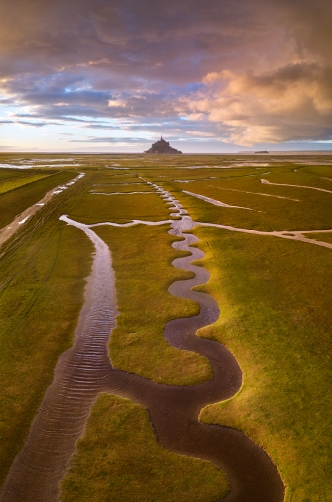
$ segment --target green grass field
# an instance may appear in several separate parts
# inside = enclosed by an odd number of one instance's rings
[[[293,187],[262,184],[259,178],[246,176],[242,178],[230,179],[204,180],[187,183],[169,184],[170,190],[189,211],[195,221],[215,223],[237,227],[266,231],[281,230],[306,230],[331,228],[331,217],[332,193]],[[237,208],[220,207],[183,192],[183,190],[204,196],[231,205],[241,207]],[[307,180],[301,178],[300,184],[306,185]],[[326,190],[330,186],[325,182]]]
[[[148,221],[152,221],[165,220],[169,219],[169,212],[166,205],[162,202],[159,196],[155,194],[136,194],[131,197],[124,195],[113,195],[113,196],[93,194],[88,193],[83,196],[81,203],[77,205],[70,216],[77,221],[88,224],[108,221],[120,223],[124,223],[136,219],[140,219]]]
[[[173,348],[163,339],[163,332],[166,322],[172,318],[189,316],[198,314],[197,305],[193,302],[173,297],[166,289],[175,280],[191,278],[191,273],[178,270],[171,266],[172,259],[184,255],[170,247],[175,238],[167,234],[169,227],[164,225],[159,227],[136,226],[132,228],[96,227],[95,231],[109,246],[112,251],[112,259],[116,277],[117,297],[117,307],[120,313],[117,320],[117,326],[113,332],[109,347],[113,365],[126,371],[140,375],[160,383],[186,385],[211,380],[212,372],[209,362],[198,354]]]
[[[15,456],[20,451],[29,429],[30,424],[37,411],[47,386],[52,382],[54,368],[60,354],[71,345],[78,317],[83,301],[84,278],[88,275],[91,263],[92,244],[77,230],[63,225],[54,217],[45,223],[12,254],[1,266],[0,349],[0,381],[1,388],[0,443],[1,479],[2,483]]]
[[[56,187],[73,179],[77,175],[74,173],[69,171],[67,172],[60,172],[48,177],[31,182],[1,194],[0,195],[0,229],[7,225],[19,214],[29,207],[41,200],[45,196],[47,192]]]
[[[86,429],[85,436],[78,443],[78,452],[73,458],[71,467],[62,484],[61,502],[72,502],[76,501],[89,502],[111,501],[118,502],[127,501],[150,502],[163,500],[165,502],[208,502],[217,500],[228,492],[227,479],[216,466],[208,462],[171,453],[157,443],[146,409],[127,400],[101,393],[93,408]]]
[[[178,156],[90,155],[92,156],[0,155],[0,163],[16,165],[30,164],[30,170],[0,169],[0,186],[14,187],[0,195],[0,227],[7,225],[23,210],[39,201],[47,191],[84,171],[86,175],[80,184],[60,195],[25,225],[3,248],[5,252],[1,259],[0,379],[2,387],[0,422],[2,482],[24,441],[52,375],[58,356],[71,345],[79,312],[83,302],[84,279],[90,271],[92,246],[83,233],[57,220],[61,213],[88,224],[109,221],[124,223],[136,218],[148,221],[169,220],[170,210],[157,194],[126,194],[130,191],[152,191],[139,177],[158,184],[172,193],[195,220],[255,230],[316,230],[305,237],[332,244],[332,234],[319,231],[332,228],[331,208],[332,194],[317,190],[260,183],[264,178],[273,183],[304,185],[332,191],[332,157],[323,157],[330,165],[319,165],[321,156]],[[216,324],[201,330],[199,335],[224,343],[235,355],[243,371],[243,388],[229,401],[205,407],[200,416],[201,421],[239,428],[264,447],[278,467],[286,487],[286,502],[330,502],[331,487],[329,461],[331,453],[330,411],[332,407],[330,386],[331,344],[331,250],[308,243],[197,226],[194,231],[206,256],[200,263],[212,272],[210,281],[200,289],[210,293],[218,302],[222,314]],[[180,253],[172,249],[167,225],[151,227],[141,225],[127,228],[99,226],[93,229],[110,247],[115,271],[119,317],[108,348],[115,366],[160,382],[184,385],[202,382],[211,378],[211,365],[200,355],[170,348],[161,335],[168,319],[195,314],[197,306],[190,302],[173,298],[166,290],[174,280],[190,275],[173,268],[170,263]],[[163,500],[214,501],[226,487],[225,480],[211,464],[171,454],[156,444],[145,409],[122,399],[103,395],[96,402],[70,471],[63,483],[62,500],[141,500],[147,502],[157,500],[167,481],[170,487]],[[219,207],[187,194],[183,190],[253,210]],[[120,192],[124,195],[95,195],[89,192],[100,189],[105,193]]]
[[[329,243],[332,243],[332,233],[322,233],[317,232],[319,233],[314,233],[306,234],[306,237],[312,239]]]
[[[24,185],[37,181],[46,177],[50,175],[46,173],[44,174],[37,174],[24,177],[15,178],[10,180],[0,182],[0,194],[4,193]]]
[[[332,405],[332,396],[330,391],[331,335],[331,250],[298,242],[286,242],[280,239],[237,234],[221,230],[198,229],[197,234],[202,238],[202,247],[207,254],[202,263],[212,272],[212,279],[204,289],[212,294],[222,307],[220,319],[215,325],[201,330],[200,335],[217,340],[226,345],[235,354],[244,373],[243,387],[237,396],[225,403],[208,406],[201,413],[201,420],[208,423],[219,423],[244,430],[253,440],[265,448],[277,464],[287,489],[286,501],[329,501],[331,492],[330,469],[330,412]]]
[[[2,168],[1,170],[0,168],[0,183],[5,183],[8,181],[14,180],[18,178],[25,178],[31,175],[32,173],[30,170],[26,171],[25,170],[13,169]],[[38,173],[38,171],[34,170],[34,174]]]

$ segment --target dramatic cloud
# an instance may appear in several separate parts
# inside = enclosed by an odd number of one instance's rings
[[[332,7],[330,1],[288,0],[211,0],[206,5],[199,0],[168,1],[157,4],[151,0],[39,0],[0,3],[0,101],[3,129],[18,124],[36,127],[60,124],[78,128],[78,136],[82,131],[80,125],[95,130],[131,130],[136,138],[143,133],[163,130],[173,137],[187,137],[189,142],[199,138],[240,145],[294,141],[324,141],[332,138],[332,57],[330,49],[332,40]],[[91,142],[104,141],[101,136],[95,139],[91,135]],[[81,135],[76,141],[86,141]]]
[[[250,146],[258,142],[270,142],[274,143],[293,140],[322,139],[328,140],[332,139],[332,67],[323,67],[316,63],[297,63],[275,70],[257,75],[251,72],[240,74],[228,71],[216,72],[209,73],[203,80],[207,88],[189,97],[180,99],[182,106],[182,112],[195,119],[198,117],[229,126],[229,140],[237,144]]]

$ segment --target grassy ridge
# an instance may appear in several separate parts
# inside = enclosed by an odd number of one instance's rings
[[[157,443],[147,412],[142,406],[136,405],[127,400],[101,393],[95,404],[87,424],[84,437],[78,441],[78,452],[73,456],[71,468],[62,483],[61,502],[104,502],[108,501],[119,502],[160,502],[210,502],[218,499],[227,493],[228,485],[225,477],[217,467],[206,461],[177,455],[166,450]]]
[[[211,281],[202,289],[213,294],[221,307],[221,316],[217,323],[200,331],[200,335],[221,341],[234,353],[242,368],[244,376],[243,387],[237,396],[227,402],[208,406],[201,412],[201,420],[208,423],[217,423],[241,429],[267,450],[278,467],[287,488],[286,502],[329,502],[331,493],[330,460],[331,429],[330,424],[330,412],[332,408],[331,381],[331,342],[330,329],[332,318],[330,305],[332,301],[331,282],[331,250],[299,242],[291,242],[270,238],[199,228],[194,232],[202,238],[202,247],[207,254],[202,262],[211,272]]]
[[[318,174],[321,172],[325,172],[321,168],[318,171],[316,167],[312,166],[311,172],[307,170],[301,169],[297,169],[294,171],[293,167],[291,170],[281,169],[272,170],[270,174],[266,176],[262,176],[272,183],[288,184],[297,185],[301,185],[314,187],[332,190],[331,183],[323,177]],[[331,177],[332,171],[332,167],[330,167],[329,171],[325,171]],[[329,182],[329,186],[327,186],[327,182]]]
[[[148,221],[152,221],[165,220],[169,219],[169,210],[165,204],[157,194],[136,194],[131,197],[126,195],[114,195],[110,196],[104,195],[96,195],[87,193],[83,196],[80,203],[75,206],[70,214],[72,218],[83,223],[91,224],[92,223],[109,221],[123,223],[136,219],[140,219]]]
[[[28,432],[32,420],[37,410],[46,389],[53,379],[53,369],[60,354],[70,346],[83,300],[84,279],[90,271],[92,245],[89,240],[77,229],[64,225],[55,217],[50,219],[15,250],[15,254],[2,262],[1,273],[0,306],[0,382],[1,389],[0,405],[0,483],[4,481],[7,472],[15,456],[21,448]]]
[[[315,176],[319,176],[327,177],[332,183],[332,166],[307,166],[302,168],[302,172],[310,174],[312,174]]]
[[[0,195],[0,228],[2,228],[11,222],[16,216],[35,203],[42,199],[47,192],[58,185],[64,183],[73,179],[76,175],[75,173],[68,171],[66,172],[61,172],[43,179],[25,185]]]
[[[92,189],[96,192],[110,193],[119,192],[123,193],[138,192],[149,192],[153,194],[156,194],[155,190],[144,182],[134,181],[128,184],[122,183],[118,183],[98,184],[97,186],[93,186]]]
[[[18,178],[25,178],[25,177],[30,175],[30,171],[29,170],[25,171],[24,170],[20,170],[1,168],[0,171],[0,183],[1,183]],[[36,173],[36,170],[33,172]]]
[[[106,192],[136,191],[136,186],[141,190],[149,190],[149,186],[145,183],[139,183],[139,185],[127,185],[123,183],[128,183],[128,176],[124,175],[115,174],[111,171],[97,171],[88,172],[85,178],[85,183],[89,182],[84,193],[77,197],[67,205],[65,210],[73,219],[88,224],[110,221],[114,222],[123,223],[138,219],[155,221],[162,220],[166,220],[170,218],[170,212],[167,206],[156,193],[146,194],[136,194],[132,196],[124,195],[101,195],[89,193],[95,190],[103,192],[106,186]],[[141,180],[136,176],[130,175],[132,178],[130,182],[138,183]]]
[[[95,173],[94,178],[94,184],[100,185],[103,184],[111,184],[115,187],[133,183],[139,183],[145,185],[144,181],[140,179],[135,171],[130,171],[126,174],[119,175],[118,173],[114,173],[107,171],[100,171]]]
[[[6,181],[1,182],[0,185],[0,194],[4,193],[24,185],[37,181],[46,177],[50,176],[49,172],[44,174],[35,174],[30,176],[22,177]]]
[[[177,270],[171,266],[171,261],[182,254],[170,247],[175,238],[167,234],[168,226],[150,227],[140,225],[131,228],[95,227],[95,232],[111,247],[113,266],[116,275],[117,305],[120,314],[117,318],[117,327],[112,333],[110,344],[110,353],[114,366],[151,379],[159,383],[186,385],[203,382],[212,378],[212,371],[207,359],[195,353],[173,348],[164,340],[163,333],[166,322],[172,318],[194,315],[198,313],[198,305],[188,300],[173,297],[166,289],[174,280],[190,278],[192,274]]]

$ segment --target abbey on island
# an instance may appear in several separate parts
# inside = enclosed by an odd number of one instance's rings
[[[153,144],[152,144],[151,148],[144,152],[146,154],[182,154],[182,152],[170,146],[169,142],[166,142],[161,135],[161,139]]]

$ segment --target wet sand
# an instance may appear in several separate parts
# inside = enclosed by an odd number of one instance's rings
[[[315,187],[303,185],[286,184],[282,183],[277,183],[271,182],[267,180],[263,179],[261,179],[261,183],[270,185],[281,186],[286,186],[291,187],[302,188],[320,191],[330,193],[332,193],[332,191],[326,189]]]
[[[131,399],[147,408],[158,440],[163,446],[175,452],[210,460],[225,471],[230,480],[231,490],[224,502],[281,502],[284,497],[284,487],[276,468],[268,454],[240,431],[225,427],[203,424],[198,421],[200,410],[206,405],[229,398],[241,388],[242,374],[237,362],[231,353],[219,343],[196,337],[196,329],[217,321],[219,314],[218,305],[209,295],[191,290],[195,285],[202,284],[208,280],[209,274],[204,268],[193,265],[191,261],[205,255],[198,249],[189,246],[198,240],[193,234],[182,232],[193,229],[195,224],[178,202],[169,193],[154,185],[165,201],[171,202],[181,220],[172,220],[170,234],[185,238],[173,243],[173,247],[191,252],[191,256],[174,259],[173,265],[178,268],[196,273],[193,279],[177,281],[170,286],[169,291],[174,295],[196,301],[200,304],[200,313],[194,317],[172,320],[166,324],[164,335],[170,344],[178,348],[197,352],[207,357],[212,365],[214,377],[210,382],[192,386],[172,386],[159,384],[135,375],[113,368],[107,352],[107,344],[116,319],[115,281],[109,249],[88,225],[78,223],[65,216],[61,217],[63,221],[84,231],[94,244],[96,250],[91,274],[88,280],[85,293],[85,303],[81,312],[73,347],[61,356],[56,368],[54,381],[47,391],[39,412],[32,425],[27,442],[15,461],[5,484],[0,500],[4,502],[24,501],[29,502],[56,502],[59,498],[59,483],[65,474],[70,459],[75,450],[75,442],[83,434],[84,426],[92,405],[99,393],[103,391]]]
[[[285,199],[287,200],[299,202],[300,201],[299,199],[295,199],[288,197],[276,195],[269,194],[258,192],[247,191],[229,188],[219,187],[213,185],[209,185],[210,187],[215,188],[219,190],[232,191],[244,193],[257,195],[270,197],[275,198]]]
[[[240,206],[230,205],[202,195],[193,193],[188,191],[183,190],[183,192],[187,194],[195,197],[205,201],[214,205],[229,208],[236,208],[240,209],[251,210],[252,212],[252,209],[250,208]]]
[[[322,241],[315,240],[306,238],[304,234],[317,233],[332,233],[332,229],[318,230],[312,230],[290,231],[262,231],[250,229],[246,229],[234,227],[226,225],[210,223],[202,222],[196,222],[196,224],[201,226],[218,228],[236,232],[258,235],[278,237],[287,239],[300,241],[332,249],[332,244]]]

